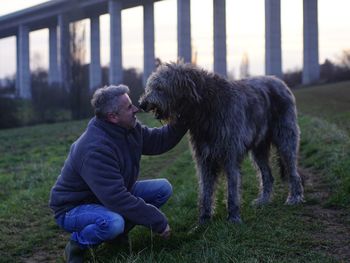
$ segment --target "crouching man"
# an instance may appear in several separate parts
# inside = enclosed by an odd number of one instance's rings
[[[149,128],[140,124],[137,120],[135,115],[138,111],[137,107],[133,105],[128,95],[130,89],[124,85],[106,87],[96,90],[91,101],[96,116],[91,119],[84,133],[72,144],[67,158],[59,176],[51,191],[49,204],[54,213],[57,224],[65,230],[71,233],[71,237],[65,248],[65,256],[68,262],[83,262],[84,251],[88,248],[124,235],[135,225],[142,225],[148,227],[166,239],[170,234],[170,228],[166,217],[159,209],[169,198],[172,192],[172,185],[165,179],[143,180],[137,181],[139,173],[141,154],[150,155],[161,154],[171,149],[181,140],[187,129],[180,124],[171,124],[158,128]]]

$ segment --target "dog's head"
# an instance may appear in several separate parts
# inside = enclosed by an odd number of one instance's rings
[[[157,119],[172,121],[176,120],[180,116],[184,116],[189,115],[192,108],[201,101],[201,89],[200,85],[201,81],[197,78],[202,74],[199,74],[199,69],[192,65],[183,63],[168,63],[160,65],[155,72],[151,74],[147,81],[145,92],[139,100],[140,106],[146,112],[152,111]]]

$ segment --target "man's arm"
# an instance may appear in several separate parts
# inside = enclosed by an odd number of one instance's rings
[[[143,142],[142,154],[149,155],[154,155],[163,153],[171,149],[179,143],[179,142],[187,131],[187,127],[179,123],[170,125],[170,124],[157,128],[149,128],[143,125],[141,129],[142,134]]]
[[[81,175],[100,202],[107,208],[121,215],[126,219],[136,224],[145,226],[150,228],[157,233],[163,233],[168,223],[166,217],[161,211],[152,205],[145,203],[143,199],[135,197],[126,188],[124,184],[124,179],[120,172],[118,165],[118,162],[114,154],[105,149],[98,148],[88,153],[83,163],[81,170]]]

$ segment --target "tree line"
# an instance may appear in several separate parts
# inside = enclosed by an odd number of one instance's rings
[[[343,81],[350,80],[350,49],[346,50],[343,50],[341,55],[338,60],[338,62],[334,62],[327,58],[320,66],[320,78],[318,82],[319,84],[326,83],[330,83]],[[294,88],[298,87],[302,85],[302,70],[297,69],[285,72],[283,76],[284,81],[291,87]]]
[[[31,73],[31,82],[32,100],[24,100],[11,95],[15,92],[15,80],[6,80],[7,88],[0,88],[0,129],[5,128],[9,128],[42,123],[51,123],[60,121],[77,120],[87,118],[93,116],[92,108],[90,102],[94,90],[89,90],[88,80],[89,65],[83,65],[76,63],[72,63],[72,80],[68,90],[63,88],[58,84],[48,84],[48,76],[47,71],[40,69]],[[130,87],[131,92],[130,96],[133,102],[137,103],[138,99],[143,92],[142,77],[142,73],[135,68],[123,69],[123,83]],[[108,67],[102,69],[104,86],[108,83]]]

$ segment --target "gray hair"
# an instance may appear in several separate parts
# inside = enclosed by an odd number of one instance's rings
[[[93,106],[96,117],[101,118],[106,118],[107,114],[107,113],[114,112],[118,112],[120,105],[119,106],[119,101],[117,98],[126,93],[129,93],[129,88],[125,85],[120,84],[122,85],[114,86],[115,85],[106,86],[102,88],[100,88],[95,91],[91,101],[91,105]]]

